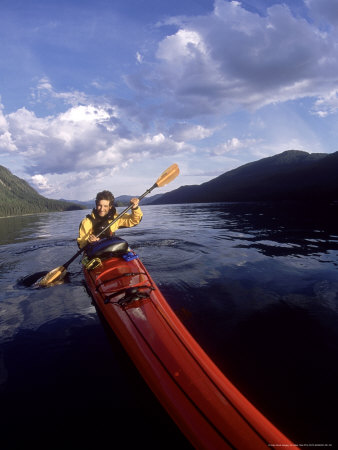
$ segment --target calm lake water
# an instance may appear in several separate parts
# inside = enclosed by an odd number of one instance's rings
[[[338,207],[275,206],[268,204],[230,204],[143,206],[144,218],[139,226],[118,232],[139,255],[169,303],[185,325],[224,373],[260,411],[297,444],[338,447],[335,407],[338,403],[338,277]],[[77,251],[75,240],[79,223],[88,211],[75,211],[0,219],[0,371],[1,447],[5,450],[25,447],[48,448],[64,446],[75,449],[91,443],[94,449],[109,445],[128,449],[142,444],[150,448],[190,448],[188,443],[165,413],[95,309],[84,285],[79,259],[71,264],[67,283],[49,288],[26,288],[17,283],[21,277],[62,265]]]

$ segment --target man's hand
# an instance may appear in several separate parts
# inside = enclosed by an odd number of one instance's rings
[[[89,244],[90,243],[93,243],[98,241],[101,239],[95,236],[96,235],[91,234],[88,239]]]
[[[131,206],[132,204],[132,209],[137,209],[137,208],[139,205],[139,199],[137,198],[132,198],[130,201]]]

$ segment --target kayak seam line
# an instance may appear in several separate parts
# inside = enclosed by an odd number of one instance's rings
[[[141,332],[126,310],[125,312],[130,321],[138,332],[147,346],[151,352],[156,358],[160,364],[167,373],[170,378],[179,389],[194,407],[200,412],[201,416],[203,416],[205,420],[215,431],[232,449],[237,450],[233,445],[223,433],[223,432],[218,429],[210,420],[195,402],[180,385],[175,379],[154,350],[150,345]]]
[[[219,392],[229,403],[240,416],[257,435],[268,445],[269,443],[254,427],[244,415],[240,411],[228,397],[219,387],[216,383],[210,376],[199,362],[194,355],[186,345],[166,318],[162,311],[160,310],[159,306],[152,301],[153,304],[159,313],[171,329],[178,339],[186,349],[187,351],[195,361],[196,363]],[[177,317],[175,313],[173,314]]]

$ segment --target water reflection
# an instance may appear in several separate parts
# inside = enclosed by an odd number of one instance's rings
[[[43,214],[30,215],[4,218],[0,218],[0,245],[2,245],[25,239],[25,235],[30,238],[34,237],[38,238],[42,238],[46,236],[40,236],[39,232],[41,223],[46,219],[46,215]]]
[[[77,233],[79,224],[82,218],[86,215],[88,211],[78,210],[80,211],[73,211],[50,213],[43,213],[20,216],[0,218],[0,245],[16,242],[22,242],[39,239],[54,238],[52,239],[68,236],[75,237]]]
[[[329,207],[257,204],[219,204],[144,206],[144,218],[137,228],[119,230],[118,235],[126,239],[142,259],[156,283],[183,322],[225,373],[270,417],[276,419],[276,425],[283,427],[284,432],[298,442],[307,442],[307,437],[323,435],[326,443],[333,442],[336,432],[325,406],[325,397],[331,391],[331,403],[338,401],[336,393],[337,364],[338,294],[337,268],[338,252],[338,215],[335,208]],[[78,211],[0,219],[0,282],[0,341],[5,344],[0,363],[4,376],[0,381],[9,406],[11,394],[34,388],[44,408],[44,394],[31,379],[40,367],[40,350],[64,365],[62,374],[67,374],[67,368],[73,369],[72,358],[81,349],[81,374],[76,373],[86,387],[90,396],[95,396],[96,389],[85,369],[87,350],[95,349],[91,355],[91,367],[106,366],[106,359],[115,357],[108,353],[101,354],[96,313],[84,288],[80,262],[76,260],[69,268],[69,283],[49,289],[23,289],[16,285],[18,279],[31,273],[54,268],[64,263],[77,251],[75,239],[80,221],[87,212]],[[47,363],[43,368],[45,378],[58,386],[59,392],[70,393],[66,377],[56,380],[52,368],[49,374]],[[319,433],[309,433],[297,423],[298,416]],[[118,389],[122,396],[130,388],[119,379]],[[37,370],[33,373],[24,370],[33,361]],[[44,344],[46,336],[53,341],[46,351]],[[34,392],[27,400],[30,407],[34,402]],[[74,335],[81,337],[81,343],[74,344]],[[17,393],[16,401],[19,408],[21,401]],[[59,359],[66,350],[67,359]],[[99,373],[101,384],[105,371]],[[320,421],[317,411],[324,411]],[[26,378],[17,373],[29,374]]]
[[[69,316],[49,321],[34,330],[20,330],[15,339],[3,345],[3,358],[0,352],[0,368],[2,360],[7,373],[0,380],[1,407],[2,449],[18,449],[27,447],[28,442],[36,449],[55,448],[63,448],[65,441],[70,448],[105,448],[108,441],[123,442],[123,448],[136,448],[145,442],[148,448],[158,448],[158,442],[162,442],[165,435],[169,447],[190,450],[191,447],[168,416],[143,380],[130,360],[122,350],[119,343],[110,330],[104,329],[95,315],[93,319]]]
[[[217,230],[216,240],[225,240],[236,241],[235,248],[253,248],[267,256],[315,255],[319,252],[324,253],[338,250],[338,205],[313,205],[257,203],[226,203],[228,204],[175,205],[176,212],[181,219],[181,227],[188,226],[206,230],[209,238],[210,228]]]

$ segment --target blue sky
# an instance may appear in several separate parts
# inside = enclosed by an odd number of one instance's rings
[[[182,185],[202,183],[240,165],[290,149],[329,153],[338,151],[338,2],[334,0],[254,0],[240,1],[215,0],[0,0],[0,163],[28,182],[46,197],[85,200],[93,198],[98,190],[109,189],[116,195],[141,195],[170,164],[177,163],[181,170],[180,176],[160,192],[166,192]]]

